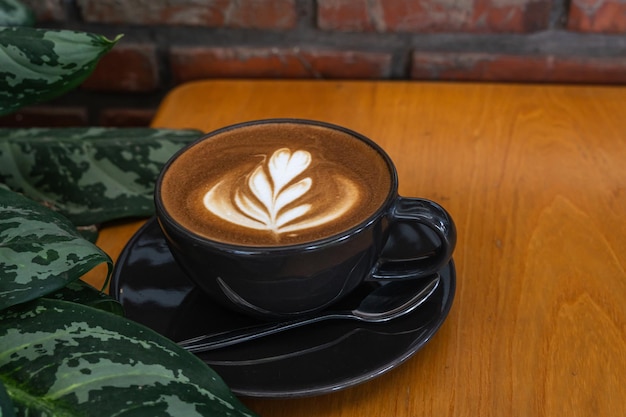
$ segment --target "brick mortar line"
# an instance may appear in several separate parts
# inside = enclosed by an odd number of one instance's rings
[[[566,28],[569,11],[571,0],[552,0],[552,5],[549,16],[549,27],[556,29],[562,29]]]
[[[558,29],[526,34],[508,33],[365,33],[330,32],[300,27],[290,31],[272,31],[241,29],[156,26],[116,26],[100,24],[75,24],[69,25],[56,22],[39,27],[58,28],[66,28],[103,34],[110,37],[123,32],[122,43],[156,43],[160,49],[166,50],[171,47],[186,46],[229,47],[278,47],[323,48],[377,52],[406,49],[417,49],[425,51],[454,52],[482,52],[498,54],[526,55],[535,53],[562,56],[593,57],[613,57],[619,55],[626,55],[626,35],[618,34],[582,33]]]

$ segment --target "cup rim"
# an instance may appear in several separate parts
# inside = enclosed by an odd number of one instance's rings
[[[398,181],[397,171],[391,159],[381,146],[367,137],[353,130],[331,123],[315,120],[299,118],[268,118],[235,123],[209,132],[175,152],[162,167],[157,178],[154,191],[154,202],[158,221],[163,228],[163,218],[167,221],[169,227],[173,228],[198,244],[228,251],[249,254],[258,254],[314,250],[321,247],[326,247],[341,243],[348,238],[366,229],[386,212],[397,197]],[[161,200],[161,186],[165,173],[176,159],[187,150],[209,138],[236,129],[265,124],[280,124],[286,123],[317,126],[339,131],[354,137],[372,147],[384,160],[389,170],[391,184],[387,195],[380,207],[358,224],[328,237],[301,243],[281,245],[244,245],[224,242],[206,237],[196,233],[177,222],[168,212]]]

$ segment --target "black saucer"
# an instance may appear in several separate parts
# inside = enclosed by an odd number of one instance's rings
[[[453,261],[440,271],[441,279],[439,287],[429,300],[412,313],[384,324],[365,324],[350,320],[330,321],[316,324],[198,355],[221,376],[235,394],[259,397],[292,397],[314,395],[331,392],[369,380],[397,366],[426,344],[441,326],[450,310],[454,296],[456,280]],[[218,306],[196,289],[179,268],[172,257],[156,220],[151,218],[131,239],[120,256],[113,274],[111,293],[124,307],[127,317],[143,324],[176,341],[207,333],[212,333],[255,324],[257,320],[235,313]],[[356,307],[360,298],[378,284],[366,283],[361,286],[350,299],[342,301],[338,309]]]

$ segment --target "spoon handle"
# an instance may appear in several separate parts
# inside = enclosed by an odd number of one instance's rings
[[[270,335],[302,326],[330,319],[350,319],[355,317],[342,314],[327,313],[316,316],[283,322],[270,323],[252,326],[219,333],[203,335],[178,342],[179,345],[189,351],[195,353],[204,352],[225,347]]]
[[[387,321],[411,312],[429,298],[438,286],[439,280],[439,275],[435,274],[422,289],[406,302],[402,309],[396,308],[368,315],[361,311],[357,313],[357,310],[349,311],[329,311],[316,316],[291,320],[290,321],[266,323],[223,332],[203,335],[178,342],[180,346],[191,352],[197,353],[213,350],[256,339],[310,324],[332,319],[350,319],[368,322],[380,322]],[[406,280],[395,284],[386,285],[400,285],[395,290],[401,288],[405,289]],[[420,280],[418,284],[423,285]],[[385,295],[389,297],[386,290]]]

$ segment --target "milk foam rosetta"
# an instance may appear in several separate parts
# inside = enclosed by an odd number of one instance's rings
[[[294,123],[269,123],[251,125],[226,130],[210,136],[192,145],[173,160],[162,177],[159,194],[165,210],[178,224],[201,237],[229,244],[249,246],[279,246],[308,243],[337,235],[359,225],[375,213],[384,203],[391,190],[391,172],[385,159],[371,146],[348,133],[325,127]]]
[[[313,187],[321,187],[306,173],[314,157],[309,151],[280,148],[270,155],[263,155],[263,161],[243,178],[228,172],[204,195],[203,202],[206,209],[222,219],[245,228],[272,232],[276,234],[297,232],[301,230],[319,226],[335,221],[350,210],[359,199],[359,188],[352,180],[335,174],[332,179],[342,195],[342,200],[333,206],[316,205],[314,200],[306,198]]]

